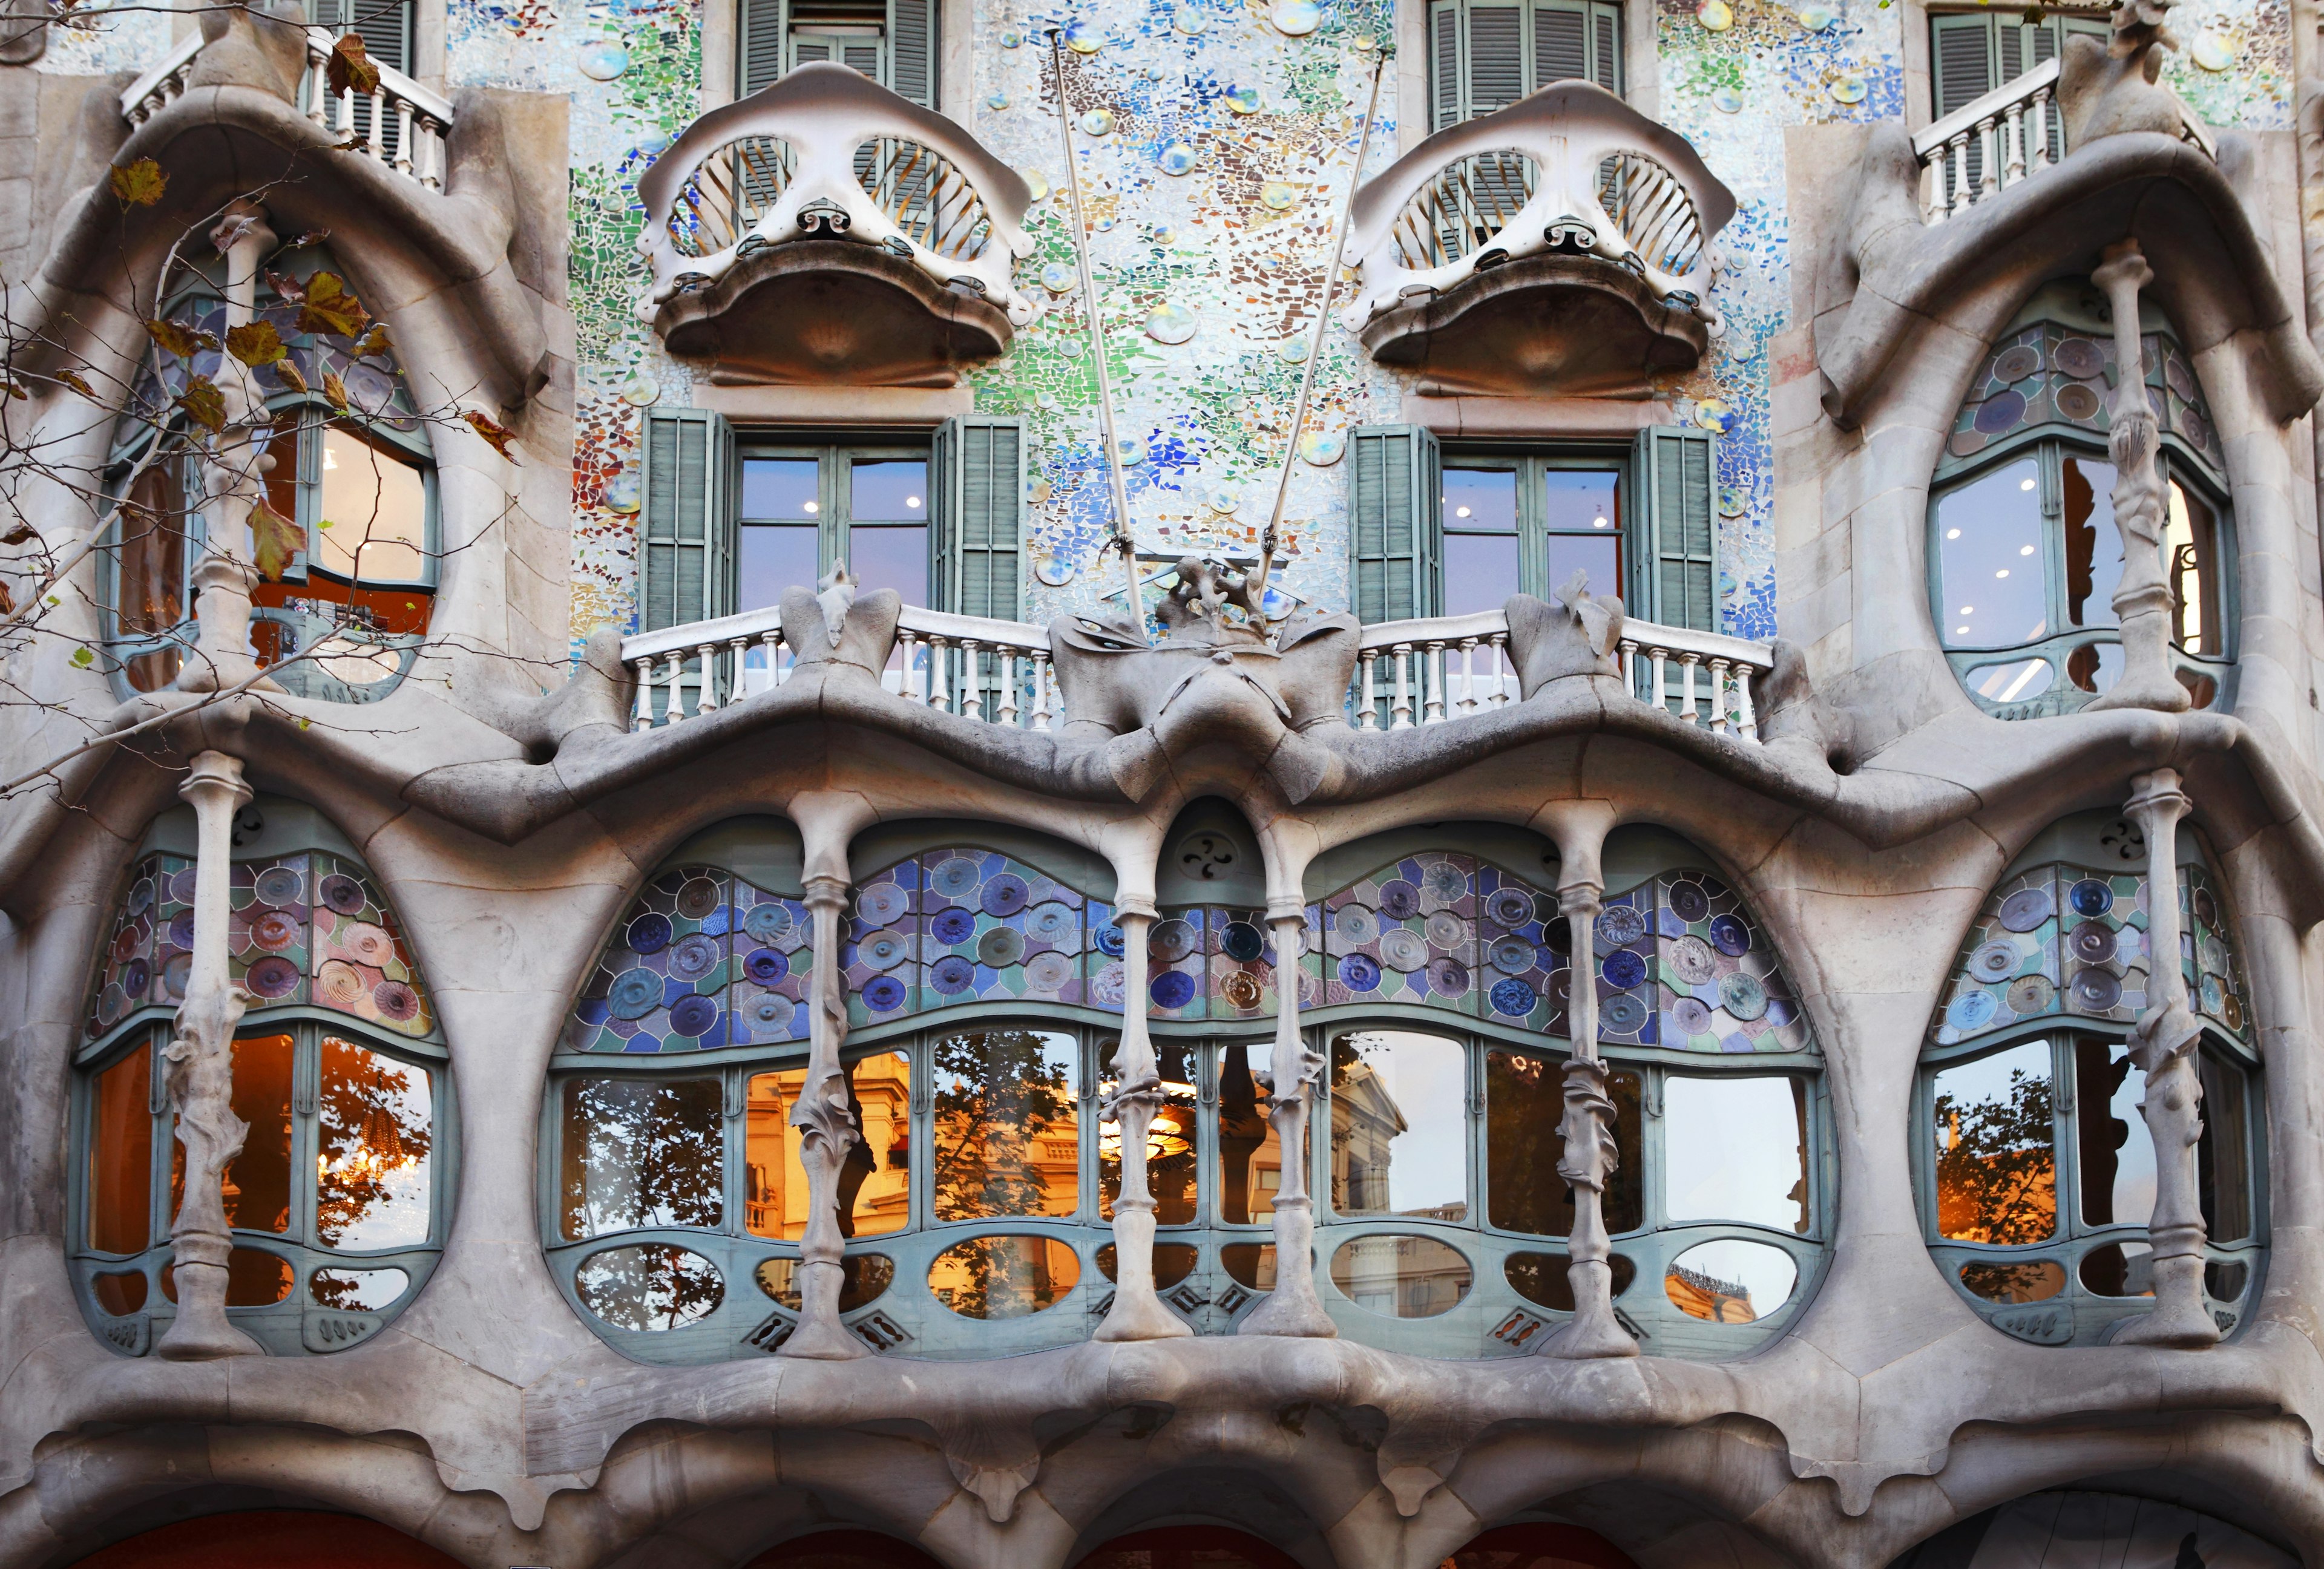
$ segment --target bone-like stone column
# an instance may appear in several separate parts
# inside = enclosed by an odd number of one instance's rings
[[[174,1019],[175,1037],[163,1052],[165,1081],[179,1140],[185,1151],[182,1204],[171,1227],[177,1315],[154,1350],[163,1359],[194,1361],[263,1353],[261,1347],[226,1318],[228,1260],[233,1243],[223,1204],[223,1172],[244,1145],[248,1127],[232,1111],[232,1044],[251,996],[230,979],[228,947],[233,817],[252,797],[238,759],[214,751],[197,754],[180,793],[194,806],[198,826],[194,946],[183,1001]]]
[[[1299,956],[1305,923],[1304,908],[1295,903],[1286,910],[1270,900],[1269,922],[1276,937],[1277,1025],[1265,1085],[1271,1094],[1268,1115],[1277,1141],[1282,1178],[1271,1210],[1277,1273],[1274,1292],[1239,1325],[1240,1334],[1330,1338],[1337,1335],[1336,1325],[1321,1302],[1314,1284],[1313,1200],[1308,1189],[1307,1125],[1325,1061],[1323,1053],[1307,1044],[1300,1021]]]
[[[1602,878],[1593,854],[1584,868],[1567,858],[1558,909],[1569,930],[1569,1023],[1572,1054],[1564,1067],[1563,1112],[1560,1130],[1563,1146],[1557,1170],[1569,1186],[1574,1209],[1568,1250],[1568,1278],[1574,1307],[1573,1318],[1544,1345],[1541,1354],[1571,1359],[1634,1357],[1639,1348],[1615,1316],[1611,1293],[1610,1244],[1603,1216],[1603,1191],[1618,1158],[1612,1127],[1615,1108],[1606,1090],[1608,1069],[1599,1051],[1593,941],[1594,925],[1602,907]]]
[[[1148,1181],[1146,1139],[1162,1100],[1158,1067],[1147,1018],[1149,939],[1157,911],[1125,902],[1116,912],[1123,934],[1124,1004],[1121,1035],[1111,1066],[1117,1086],[1102,1106],[1102,1117],[1117,1124],[1120,1135],[1120,1188],[1112,1206],[1116,1280],[1112,1304],[1094,1337],[1102,1341],[1136,1341],[1191,1335],[1191,1328],[1159,1300],[1153,1269],[1156,1204]]]
[[[841,922],[851,888],[846,853],[853,825],[844,810],[799,799],[791,809],[805,843],[805,900],[813,921],[815,944],[810,1010],[810,1053],[806,1079],[788,1120],[801,1132],[801,1158],[808,1189],[807,1223],[800,1248],[800,1319],[777,1355],[823,1360],[848,1360],[871,1353],[839,1318],[844,1241],[839,1214],[842,1171],[851,1149],[862,1140],[840,1053],[849,1027],[840,962]]]
[[[257,676],[258,668],[248,645],[253,592],[260,577],[244,545],[251,512],[264,497],[263,476],[275,461],[265,450],[272,427],[263,395],[250,368],[230,354],[222,355],[216,378],[226,413],[225,428],[211,436],[200,466],[208,520],[203,551],[189,575],[196,593],[197,643],[183,661],[176,684],[181,690],[208,691],[236,687]],[[262,207],[236,199],[208,236],[226,261],[225,318],[228,331],[249,323],[254,312],[256,272],[277,242]],[[254,684],[263,690],[280,690],[271,679],[261,678]]]
[[[2133,238],[2106,247],[2105,260],[2091,277],[2109,295],[2118,374],[2110,416],[2109,453],[2118,475],[2110,500],[2124,557],[2122,575],[2111,600],[2120,630],[2125,668],[2115,687],[2089,706],[2093,708],[2141,707],[2176,713],[2190,706],[2190,694],[2174,677],[2170,658],[2172,593],[2161,557],[2169,493],[2158,466],[2159,426],[2145,390],[2138,293],[2154,276]]]
[[[2157,1195],[2149,1225],[2155,1307],[2118,1332],[2116,1343],[2198,1349],[2217,1343],[2220,1334],[2203,1297],[2204,1251],[2208,1230],[2200,1211],[2198,1163],[2202,1093],[2197,1059],[2200,1026],[2190,1010],[2181,958],[2175,827],[2191,807],[2174,770],[2163,769],[2135,777],[2126,811],[2144,835],[2148,854],[2147,1003],[2129,1041],[2131,1059],[2145,1077],[2141,1109],[2153,1143]]]

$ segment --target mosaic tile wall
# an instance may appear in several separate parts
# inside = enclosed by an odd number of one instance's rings
[[[1352,166],[1370,73],[1358,42],[1392,35],[1392,0],[1164,0],[1100,6],[1084,2],[1065,80],[1069,107],[1100,132],[1076,130],[1134,521],[1146,549],[1249,549],[1268,513],[1334,214]],[[733,0],[449,0],[447,86],[493,85],[572,94],[572,282],[580,355],[573,548],[572,636],[632,622],[640,410],[692,399],[688,373],[659,354],[632,308],[641,285],[635,180],[697,110],[704,6]],[[1790,124],[1895,119],[1903,114],[1902,8],[1886,0],[1658,0],[1661,118],[1694,143],[1738,198],[1713,298],[1726,328],[1703,367],[1666,388],[1684,417],[1720,432],[1721,534],[1729,630],[1759,637],[1774,632],[1767,341],[1791,324],[1782,132]],[[1087,302],[1078,298],[1061,191],[1037,203],[1028,226],[1038,245],[1019,276],[1047,309],[1004,361],[973,375],[977,407],[1024,417],[1031,436],[1026,605],[1033,618],[1095,604],[1115,583],[1090,567],[1111,520],[1098,434]],[[1398,415],[1400,387],[1334,325],[1318,367],[1310,442],[1292,475],[1285,587],[1327,608],[1347,602],[1344,430]],[[2291,122],[2289,0],[2221,0],[2178,6],[2173,27],[2189,46],[2166,66],[2174,86],[2212,124],[2281,129]],[[1042,189],[1059,187],[1064,171],[1053,92],[1024,0],[982,0],[971,41],[973,132]],[[150,64],[168,44],[170,17],[136,10],[108,19],[99,6],[80,27],[57,29],[43,69],[88,74]],[[1399,112],[1392,69],[1381,95],[1368,173],[1394,160]]]

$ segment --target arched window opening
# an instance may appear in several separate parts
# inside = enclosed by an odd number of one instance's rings
[[[1586,1527],[1558,1522],[1521,1522],[1496,1527],[1480,1535],[1446,1559],[1445,1569],[1637,1569],[1633,1560],[1612,1543]]]
[[[1075,1569],[1301,1569],[1297,1560],[1259,1537],[1222,1525],[1179,1525],[1132,1532],[1109,1541],[1079,1560]]]
[[[744,1569],[940,1569],[936,1560],[906,1542],[872,1531],[844,1529],[814,1532],[778,1546],[750,1561]]]
[[[2066,818],[2036,838],[1984,902],[1932,1025],[1922,1091],[1923,1190],[1931,1243],[1947,1273],[1989,1322],[2016,1337],[2042,1344],[2102,1343],[2116,1324],[2152,1305],[2146,1229],[2155,1198],[2155,1155],[2139,1107],[2144,1081],[2127,1054],[2130,1031],[2147,1003],[2147,844],[2135,826],[2107,812]],[[2183,828],[2178,844],[2183,969],[2191,1006],[2206,1025],[2199,1064],[2204,1102],[2197,1170],[2209,1243],[2205,1288],[2222,1331],[2233,1329],[2253,1297],[2264,1255],[2262,1104],[2247,995],[2227,905],[2193,828]]]
[[[337,1569],[456,1569],[457,1560],[387,1526],[360,1517],[315,1510],[267,1510],[234,1511],[181,1521],[129,1537],[78,1561],[77,1569],[145,1569],[165,1564],[175,1569],[243,1569],[252,1563],[327,1562]]]
[[[272,419],[265,506],[290,524],[298,547],[278,564],[253,534],[242,548],[266,577],[254,591],[252,651],[288,691],[311,698],[362,703],[386,696],[410,669],[428,629],[440,558],[436,474],[428,431],[383,328],[369,320],[325,246],[291,242],[268,259],[260,272],[254,325],[270,328],[284,353],[253,372]],[[115,426],[108,469],[110,492],[124,503],[106,557],[110,667],[120,692],[159,690],[175,679],[196,641],[190,572],[202,553],[216,501],[202,460],[208,433],[183,400],[195,377],[216,381],[226,363],[225,262],[216,257],[187,268],[156,315],[171,341],[154,343]]]
[[[237,816],[229,939],[230,974],[254,999],[232,1045],[232,1108],[250,1131],[225,1174],[225,1209],[235,1237],[226,1303],[237,1324],[274,1354],[336,1351],[365,1340],[415,1296],[440,1251],[449,1122],[444,1044],[424,983],[376,882],[320,814],[291,802],[258,800]],[[136,863],[100,962],[77,1062],[78,1145],[74,1272],[90,1323],[117,1350],[142,1356],[166,1326],[176,1302],[169,1233],[182,1198],[183,1159],[165,1089],[162,1054],[192,958],[193,814],[184,808],[158,819]]]
[[[2205,1569],[2295,1569],[2299,1562],[2291,1553],[2224,1521],[2174,1504],[2110,1491],[2057,1491],[2036,1493],[1981,1513],[1948,1528],[1896,1559],[1890,1569],[2059,1569],[2091,1564],[2200,1564]]]
[[[2112,688],[2123,657],[2112,599],[2124,563],[2111,505],[2116,475],[2107,452],[2110,402],[2119,373],[2106,301],[2086,283],[2060,283],[2041,290],[1984,357],[1955,422],[1932,483],[1929,556],[1931,605],[1942,647],[1970,695],[1984,710],[2011,719],[2070,712]],[[2172,600],[2173,660],[2198,707],[2227,703],[2235,652],[2234,535],[2222,443],[2188,355],[2165,320],[2151,309],[2143,324],[2146,393],[2160,420],[2168,506],[2162,552]]]

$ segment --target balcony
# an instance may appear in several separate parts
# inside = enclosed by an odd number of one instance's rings
[[[1604,395],[1645,392],[1652,376],[1696,367],[1719,321],[1709,302],[1714,263],[1711,242],[1732,216],[1736,203],[1685,141],[1594,85],[1567,80],[1499,111],[1434,134],[1358,192],[1344,261],[1360,269],[1360,283],[1342,318],[1377,360],[1420,373],[1425,392]]]
[[[699,117],[639,182],[648,218],[639,243],[653,278],[638,308],[674,355],[706,361],[713,381],[764,383],[950,386],[965,364],[1001,355],[1036,309],[1012,284],[1013,265],[1033,247],[1020,223],[1031,195],[1025,182],[950,120],[914,105],[843,64],[804,64],[763,90]]]

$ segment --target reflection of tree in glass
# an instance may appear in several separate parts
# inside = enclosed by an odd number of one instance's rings
[[[942,1037],[933,1046],[937,1084],[933,1098],[936,1139],[934,1180],[937,1218],[946,1220],[1044,1214],[1047,1180],[1042,1173],[1038,1141],[1054,1125],[1074,1115],[1073,1088],[1066,1064],[1047,1060],[1055,1038],[1032,1030],[991,1030]],[[982,1261],[974,1266],[981,1279],[991,1266]]]
[[[1939,1145],[1937,1177],[1941,1234],[1951,1239],[2008,1246],[2046,1241],[2054,1233],[2056,1213],[2052,1087],[2047,1075],[2030,1075],[2023,1068],[2012,1070],[2006,1095],[1968,1101],[1942,1092],[1935,1099],[1935,1117]]]
[[[565,1236],[576,1239],[608,1231],[650,1226],[718,1226],[722,1223],[723,1132],[720,1082],[714,1078],[671,1081],[576,1079],[567,1084],[564,1140],[563,1223]]]
[[[586,1308],[614,1326],[643,1332],[676,1329],[707,1316],[723,1304],[725,1285],[715,1264],[702,1255],[669,1245],[644,1245],[611,1249],[590,1256],[576,1272],[576,1287]]]
[[[323,1245],[369,1248],[413,1244],[425,1241],[429,1228],[428,1161],[431,1148],[429,1084],[426,1071],[399,1063],[335,1038],[322,1041],[319,1081],[317,1214],[318,1237]]]

